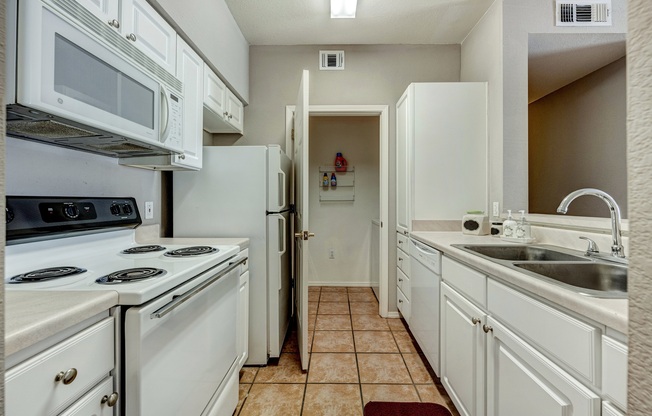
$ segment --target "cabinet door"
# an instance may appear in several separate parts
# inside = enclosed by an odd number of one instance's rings
[[[204,73],[204,95],[203,100],[205,106],[221,118],[226,111],[226,97],[227,89],[225,85],[211,69],[205,64]]]
[[[397,232],[406,234],[410,231],[409,214],[409,188],[410,184],[409,173],[409,142],[408,97],[408,90],[401,98],[397,104],[397,134],[396,139],[397,143],[396,154],[396,173],[397,183],[396,187],[397,203],[396,211],[397,215],[396,222],[396,226]]]
[[[105,23],[106,23],[119,30],[120,26],[119,4],[119,0],[75,0],[81,5]]]
[[[486,335],[481,328],[486,321],[486,314],[443,282],[441,288],[441,381],[459,412],[463,416],[479,416],[485,414],[485,357]],[[508,416],[513,415],[506,413],[501,416]]]
[[[487,416],[515,416],[519,415],[538,416],[600,416],[601,401],[599,397],[524,341],[508,330],[494,319],[489,317],[486,324],[492,328],[488,338],[487,351]]]
[[[202,60],[187,43],[178,37],[177,42],[177,76],[183,82],[184,96],[183,119],[183,156],[174,156],[174,164],[194,169],[200,169],[202,165],[202,145],[203,139],[202,135],[203,121],[203,76],[204,64]]]
[[[240,368],[242,368],[248,357],[248,339],[249,317],[249,272],[247,271],[240,276],[240,282],[238,300],[238,310],[237,343],[238,359]]]
[[[113,384],[113,377],[109,377],[99,384],[65,411],[58,416],[85,416],[89,415],[98,416],[110,416],[114,415],[114,409],[118,408],[120,398],[118,395],[118,402],[109,402],[109,398],[113,394],[118,394],[114,391]]]
[[[176,44],[177,36],[175,30],[148,4],[146,0],[122,0],[122,34],[162,67],[173,75],[175,75],[176,67]]]
[[[233,127],[237,132],[242,133],[243,131],[244,116],[243,105],[241,101],[229,90],[227,90],[227,101],[226,99],[227,106],[226,108],[227,112],[227,116],[228,121]]]

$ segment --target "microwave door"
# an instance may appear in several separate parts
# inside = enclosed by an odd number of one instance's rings
[[[18,62],[21,67],[30,69],[18,73],[17,100],[19,104],[94,127],[159,146],[161,102],[161,86],[157,81],[149,77],[119,55],[69,23],[40,2],[23,2],[19,14]],[[28,33],[24,33],[19,28],[32,28]],[[33,33],[35,27],[39,27],[40,33]],[[33,23],[39,20],[43,23],[37,26]]]

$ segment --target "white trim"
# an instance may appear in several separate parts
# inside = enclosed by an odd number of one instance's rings
[[[380,220],[382,224],[380,232],[381,237],[380,246],[380,259],[389,259],[389,159],[389,105],[309,105],[309,112],[311,116],[378,116],[380,125],[379,132],[380,164]],[[389,265],[387,261],[381,261],[380,268],[379,296],[380,316],[385,317],[399,317],[389,313],[389,301],[388,297],[389,279]],[[294,112],[295,106],[286,106],[286,154],[292,146],[291,134],[292,124],[292,116]],[[317,282],[311,282],[310,286],[317,286]],[[328,282],[331,286],[335,283]]]
[[[399,312],[397,311],[395,312],[388,312],[386,318],[401,318],[401,316]]]
[[[315,282],[313,281],[308,284],[309,287],[367,287],[371,288],[371,287],[368,281],[361,282],[349,281],[339,282],[327,281],[319,282],[320,281]]]

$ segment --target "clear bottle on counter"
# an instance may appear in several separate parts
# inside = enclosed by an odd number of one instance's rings
[[[531,227],[525,216],[525,210],[519,210],[521,217],[519,221],[516,225],[515,232],[515,238],[530,239],[531,237]]]
[[[503,236],[509,238],[514,238],[517,224],[513,217],[512,216],[512,212],[511,210],[507,210],[508,214],[507,218],[503,223]]]

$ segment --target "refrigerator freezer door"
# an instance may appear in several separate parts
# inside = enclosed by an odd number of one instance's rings
[[[268,236],[267,253],[269,300],[268,298],[269,311],[268,315],[269,323],[269,357],[279,357],[285,336],[289,327],[291,315],[290,248],[292,241],[289,237],[289,228],[290,214],[286,212],[281,214],[272,214],[267,216],[267,232]]]
[[[290,194],[291,161],[278,145],[270,145],[268,148],[268,206],[267,210],[274,213],[282,211],[289,208],[290,200]]]

